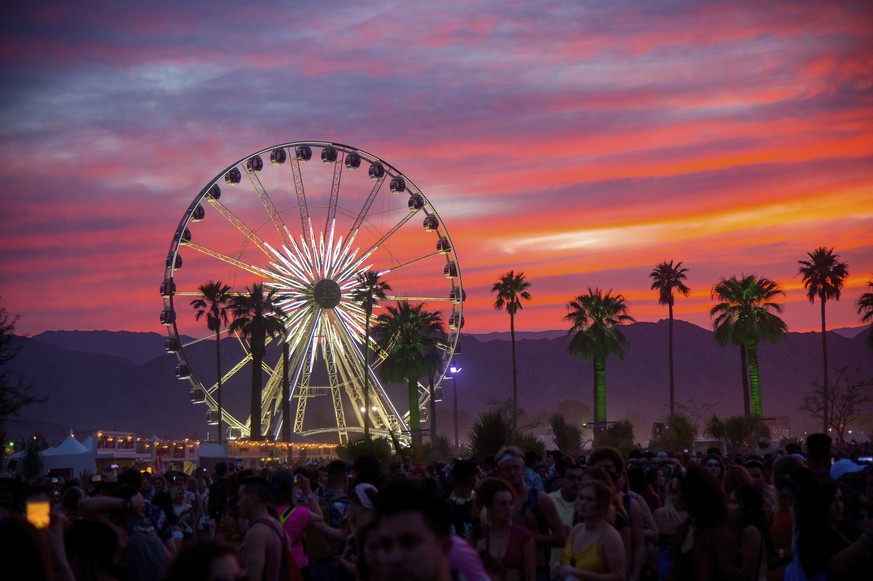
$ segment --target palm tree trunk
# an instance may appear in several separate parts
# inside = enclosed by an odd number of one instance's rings
[[[222,428],[223,415],[222,398],[222,374],[221,367],[220,344],[220,326],[216,333],[216,349],[217,371],[217,379],[216,402],[218,410],[217,439],[218,444],[222,444],[223,439]]]
[[[250,404],[251,413],[250,428],[250,440],[261,440],[261,417],[262,413],[261,406],[262,376],[262,356],[252,353],[252,360],[253,365]]]
[[[740,344],[741,366],[741,372],[742,382],[744,414],[746,416],[751,415],[751,410],[749,394],[749,384],[746,359],[746,348],[744,344]]]
[[[412,379],[408,381],[408,392],[410,416],[410,427],[412,434],[413,445],[417,446],[421,446],[420,418],[419,401],[418,392],[417,379]]]
[[[291,440],[292,425],[290,414],[290,371],[289,367],[290,361],[290,349],[286,336],[283,345],[283,357],[282,398],[282,437],[283,441],[290,444]]]
[[[821,329],[823,357],[823,392],[824,396],[823,417],[823,433],[827,434],[830,423],[830,419],[829,415],[830,407],[830,392],[828,372],[828,358],[827,345],[826,326],[825,307],[826,299],[823,293],[820,293],[821,317]]]
[[[595,422],[607,422],[606,395],[605,368],[605,357],[595,356],[593,360],[594,374],[594,400]]]
[[[668,352],[669,374],[669,408],[671,417],[675,415],[674,372],[673,345],[673,308],[672,303],[668,303],[669,322],[668,325]]]
[[[758,417],[762,417],[762,406],[760,380],[757,356],[756,343],[751,339],[746,342],[746,349],[748,360],[748,366],[752,407],[753,414]]]
[[[510,313],[511,335],[512,365],[513,387],[513,398],[512,421],[512,433],[517,434],[518,399],[517,394],[517,375],[516,352],[516,345],[514,325],[514,313]]]
[[[429,382],[429,387],[431,406],[431,431],[430,440],[433,445],[437,437],[437,409],[434,391],[434,377],[430,375]]]
[[[370,321],[371,313],[370,309],[365,309],[365,319],[364,372],[363,390],[364,410],[364,439],[370,439],[370,423],[369,419],[370,407],[370,399],[368,383],[369,383],[369,363],[370,349],[369,345],[370,325]]]

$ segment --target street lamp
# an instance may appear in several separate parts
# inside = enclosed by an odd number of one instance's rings
[[[449,369],[453,385],[453,408],[454,430],[454,445],[457,449],[459,445],[458,422],[458,393],[457,376],[463,369],[459,366],[451,366]]]

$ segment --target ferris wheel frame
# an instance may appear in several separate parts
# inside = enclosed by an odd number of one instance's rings
[[[288,306],[285,338],[292,350],[287,372],[284,359],[263,365],[268,377],[261,390],[261,432],[278,437],[283,422],[291,419],[281,417],[281,386],[283,373],[288,375],[291,387],[290,400],[298,399],[292,431],[306,436],[335,431],[341,444],[349,441],[349,433],[363,433],[363,413],[371,415],[371,433],[408,440],[412,436],[408,423],[409,411],[400,414],[392,402],[376,370],[386,356],[371,337],[371,364],[368,369],[372,408],[367,412],[359,405],[363,400],[363,310],[350,299],[355,286],[348,283],[365,270],[368,259],[415,216],[424,216],[423,230],[436,235],[437,246],[433,255],[408,257],[405,263],[390,263],[379,269],[382,275],[437,255],[445,256],[443,274],[449,282],[449,292],[443,297],[388,296],[388,301],[444,301],[451,305],[443,348],[443,366],[434,384],[434,392],[442,381],[459,344],[465,296],[458,257],[448,231],[431,202],[407,176],[381,158],[351,146],[325,141],[293,141],[265,148],[244,157],[223,169],[196,195],[184,213],[170,242],[161,290],[163,305],[160,320],[168,332],[167,350],[178,358],[177,378],[189,381],[191,401],[208,406],[207,423],[216,424],[218,407],[215,396],[218,383],[204,378],[186,354],[191,345],[216,336],[211,332],[189,342],[178,327],[181,315],[190,305],[177,303],[176,298],[200,296],[196,288],[176,288],[176,273],[182,266],[182,249],[252,274],[268,287],[292,289],[295,276],[299,287],[312,287],[313,297],[297,295],[297,303],[315,300],[314,319],[341,312],[335,335],[326,340],[317,332],[333,328],[310,322],[308,339],[290,331],[290,324],[301,324],[300,316],[293,320],[294,309]],[[386,181],[392,196],[408,192],[408,213],[360,255],[351,247],[362,227],[366,226],[373,202],[381,193]],[[245,240],[236,257],[195,242],[190,229],[205,217],[204,202],[231,228],[243,233]],[[350,217],[355,213],[339,207],[343,171],[359,170],[367,163],[372,186],[345,236],[333,239],[338,210]],[[288,165],[291,169],[299,229],[293,236],[288,226],[294,203],[280,211],[259,179],[265,154],[270,156],[271,165]],[[227,184],[240,184],[246,177],[265,212],[263,223],[249,225],[221,202],[220,188]],[[307,203],[302,163],[311,162],[313,150],[321,149],[321,162],[333,168],[328,205]],[[316,296],[318,283],[310,273],[301,273],[299,261],[320,262],[343,257],[346,268],[336,281],[320,285],[342,293],[325,303]],[[307,402],[317,392],[330,392],[337,421],[335,426],[304,427]],[[224,410],[222,417],[228,437],[244,437],[249,434],[250,418],[238,418]],[[236,336],[246,356],[223,373],[223,385],[253,359],[245,337]],[[309,383],[314,363],[323,359],[329,375],[329,386],[313,386]],[[248,245],[259,248],[266,256],[264,265],[241,259]],[[316,237],[311,209],[325,209],[324,230]],[[419,407],[426,413],[432,395],[429,387],[419,383]],[[275,229],[282,243],[275,249],[260,232]],[[352,424],[345,420],[345,405],[351,404],[356,423]]]

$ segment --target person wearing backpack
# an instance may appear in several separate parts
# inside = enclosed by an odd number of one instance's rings
[[[562,547],[565,541],[565,527],[559,515],[553,499],[546,493],[530,487],[524,482],[525,460],[523,452],[516,446],[503,446],[494,457],[498,475],[511,484],[516,493],[513,519],[532,533],[535,542],[537,558],[536,577],[537,581],[550,579],[549,557],[551,548]]]
[[[302,576],[291,553],[291,541],[279,521],[271,514],[272,508],[270,504],[271,486],[265,479],[257,477],[249,477],[242,480],[239,490],[237,504],[239,516],[248,521],[248,527],[240,549],[243,563],[247,576],[247,581],[302,581]]]
[[[298,568],[299,568],[304,580],[309,581],[310,575],[308,549],[305,545],[304,532],[312,527],[314,523],[323,521],[322,513],[316,496],[312,493],[309,475],[305,469],[299,468],[293,473],[287,470],[280,470],[275,473],[271,481],[273,500],[280,522],[291,541],[290,551]]]
[[[339,577],[339,560],[347,534],[341,530],[349,503],[348,490],[350,466],[342,460],[334,460],[326,466],[327,478],[325,484],[317,490],[316,494],[324,520],[323,524],[318,523],[303,534],[309,560],[312,581],[333,581]]]

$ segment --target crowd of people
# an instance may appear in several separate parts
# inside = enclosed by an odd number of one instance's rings
[[[873,466],[858,458],[834,457],[827,434],[809,435],[805,448],[794,444],[749,455],[725,455],[716,447],[701,455],[632,452],[626,456],[606,446],[580,456],[550,450],[543,458],[510,445],[485,458],[460,458],[423,467],[401,458],[386,466],[374,455],[362,455],[351,464],[341,461],[245,469],[219,462],[212,471],[157,474],[112,465],[100,474],[67,481],[52,476],[35,488],[14,477],[0,478],[0,570],[7,579],[198,581],[277,580],[495,580],[499,581],[594,580],[725,580],[776,581],[868,579],[873,569]],[[51,516],[40,529],[26,519],[29,506],[46,498]]]

